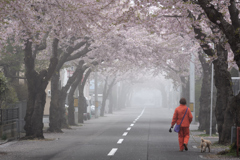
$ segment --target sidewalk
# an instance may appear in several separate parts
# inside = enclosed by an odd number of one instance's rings
[[[0,139],[0,145],[7,143],[9,140],[4,140]]]
[[[221,155],[218,155],[216,154],[227,149],[230,149],[226,146],[220,145],[216,145],[219,139],[219,137],[214,136],[202,137],[203,138],[211,141],[212,142],[211,151],[209,154],[208,150],[208,148],[206,152],[201,153],[200,142],[201,144],[201,137],[199,135],[204,134],[206,133],[202,131],[198,131],[198,128],[199,124],[197,123],[195,124],[191,124],[190,127],[190,135],[189,146],[190,146],[199,150],[200,157],[204,159],[218,159],[235,160],[240,158],[238,157],[233,157]]]

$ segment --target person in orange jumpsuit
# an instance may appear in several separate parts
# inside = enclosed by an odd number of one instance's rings
[[[180,130],[178,134],[178,138],[179,142],[180,151],[183,151],[185,148],[186,152],[188,149],[187,145],[189,140],[189,130],[190,124],[192,121],[193,116],[192,115],[190,110],[188,107],[188,110],[183,121],[181,125]],[[171,124],[171,127],[172,129],[175,124],[176,122],[178,125],[180,124],[185,113],[187,108],[186,104],[186,100],[185,98],[181,98],[179,102],[180,102],[180,106],[177,107],[174,112]]]

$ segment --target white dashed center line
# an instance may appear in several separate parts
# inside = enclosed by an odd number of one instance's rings
[[[124,132],[122,136],[126,136],[128,133],[129,132]]]
[[[108,156],[114,156],[114,155],[118,149],[119,148],[112,148],[112,149],[108,154]],[[144,112],[145,108],[141,113],[133,122],[130,126],[134,126],[134,122],[135,124],[140,117],[141,117]],[[124,139],[119,139],[117,143],[118,144],[122,144],[122,143]],[[124,132],[122,136],[127,136],[128,132]],[[130,131],[131,129],[131,127],[128,127],[127,130]]]
[[[118,149],[119,148],[113,148],[108,154],[108,156],[113,156]]]
[[[118,144],[122,144],[122,143],[124,139],[119,139],[117,143]]]

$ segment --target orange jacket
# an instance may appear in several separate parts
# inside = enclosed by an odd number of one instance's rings
[[[186,105],[182,105],[182,104],[176,108],[174,112],[174,114],[172,120],[171,126],[174,126],[176,122],[179,125],[180,124],[183,117],[186,111],[187,107]],[[181,125],[181,127],[189,127],[193,117],[189,108],[188,109],[188,110],[183,121]]]

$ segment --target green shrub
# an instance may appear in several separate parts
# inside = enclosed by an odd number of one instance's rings
[[[18,98],[14,88],[13,89],[12,85],[8,84],[8,80],[7,79],[3,74],[3,73],[0,72],[0,108],[8,108],[8,104],[12,104],[17,102],[18,100]]]
[[[3,140],[7,140],[7,135],[5,134],[3,134],[1,138]]]
[[[3,99],[4,95],[7,91],[8,90],[7,81],[6,77],[4,76],[2,72],[0,72],[0,100]]]

